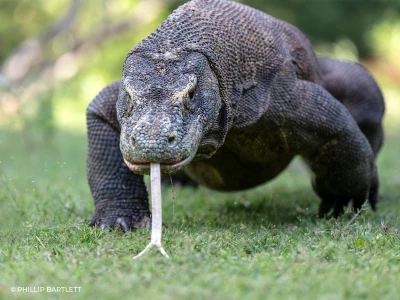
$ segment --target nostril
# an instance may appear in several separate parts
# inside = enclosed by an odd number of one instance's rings
[[[168,142],[169,144],[173,144],[175,142],[177,133],[175,132],[177,131],[175,131],[171,133],[168,138]]]
[[[132,134],[130,137],[131,145],[134,146],[136,142],[135,136]]]

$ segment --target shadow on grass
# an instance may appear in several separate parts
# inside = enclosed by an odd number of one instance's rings
[[[281,178],[278,183],[279,186],[271,187],[267,184],[253,191],[234,193],[214,193],[208,190],[200,190],[190,189],[190,193],[186,191],[188,195],[200,194],[202,198],[206,198],[206,201],[198,200],[194,200],[188,203],[181,204],[174,217],[170,216],[170,211],[166,210],[167,219],[174,219],[171,226],[175,228],[180,227],[192,228],[195,231],[219,229],[248,228],[253,230],[262,227],[295,225],[305,222],[314,222],[319,202],[318,198],[314,195],[310,187],[304,186],[277,193],[276,190],[285,186],[285,179]],[[181,200],[186,199],[182,195]]]

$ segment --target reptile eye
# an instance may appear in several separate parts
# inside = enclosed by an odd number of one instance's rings
[[[191,101],[192,99],[193,101],[193,99],[195,95],[195,91],[194,90],[190,90],[188,94],[188,95]]]
[[[131,103],[129,103],[127,109],[127,114],[129,117],[132,113],[133,108],[133,104]]]

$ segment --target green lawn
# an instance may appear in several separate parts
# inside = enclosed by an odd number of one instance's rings
[[[296,162],[275,181],[253,190],[239,193],[219,193],[205,189],[175,188],[175,200],[169,187],[163,189],[164,211],[163,221],[168,226],[164,230],[163,243],[171,259],[167,260],[154,250],[139,260],[131,259],[147,245],[151,233],[147,230],[124,234],[90,228],[85,222],[91,215],[94,209],[85,176],[86,139],[84,135],[75,136],[63,131],[55,131],[53,137],[47,138],[33,130],[22,132],[3,129],[0,135],[0,299],[18,298],[27,299],[56,298],[171,299],[187,298],[200,299],[396,299],[400,293],[400,163],[398,159],[400,144],[400,134],[393,130],[388,136],[378,161],[383,199],[377,213],[373,213],[368,206],[356,220],[349,211],[339,220],[315,220],[319,201],[310,188],[310,177],[300,162]],[[72,293],[36,293],[10,292],[11,287],[81,287],[80,292]]]

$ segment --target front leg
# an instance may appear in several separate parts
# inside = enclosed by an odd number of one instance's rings
[[[135,174],[128,169],[124,162],[119,148],[120,138],[120,129],[116,114],[116,104],[120,83],[116,82],[103,89],[90,104],[87,109],[88,145],[87,172],[89,184],[95,204],[95,213],[91,220],[91,225],[102,228],[119,226],[124,231],[130,230],[141,227],[150,227],[150,222],[148,204],[148,196],[143,180],[143,176]]]
[[[374,161],[374,154],[368,141],[357,125],[355,121],[346,108],[321,87],[313,83],[299,80],[293,97],[286,106],[285,113],[286,122],[285,126],[286,136],[291,138],[288,142],[292,151],[303,156],[307,160],[316,176],[314,183],[314,189],[322,200],[320,215],[327,215],[332,210],[333,217],[337,217],[343,213],[343,209],[352,199],[353,207],[356,211],[360,210],[363,204],[368,200],[374,210],[376,208],[378,192],[378,180],[376,167]]]

